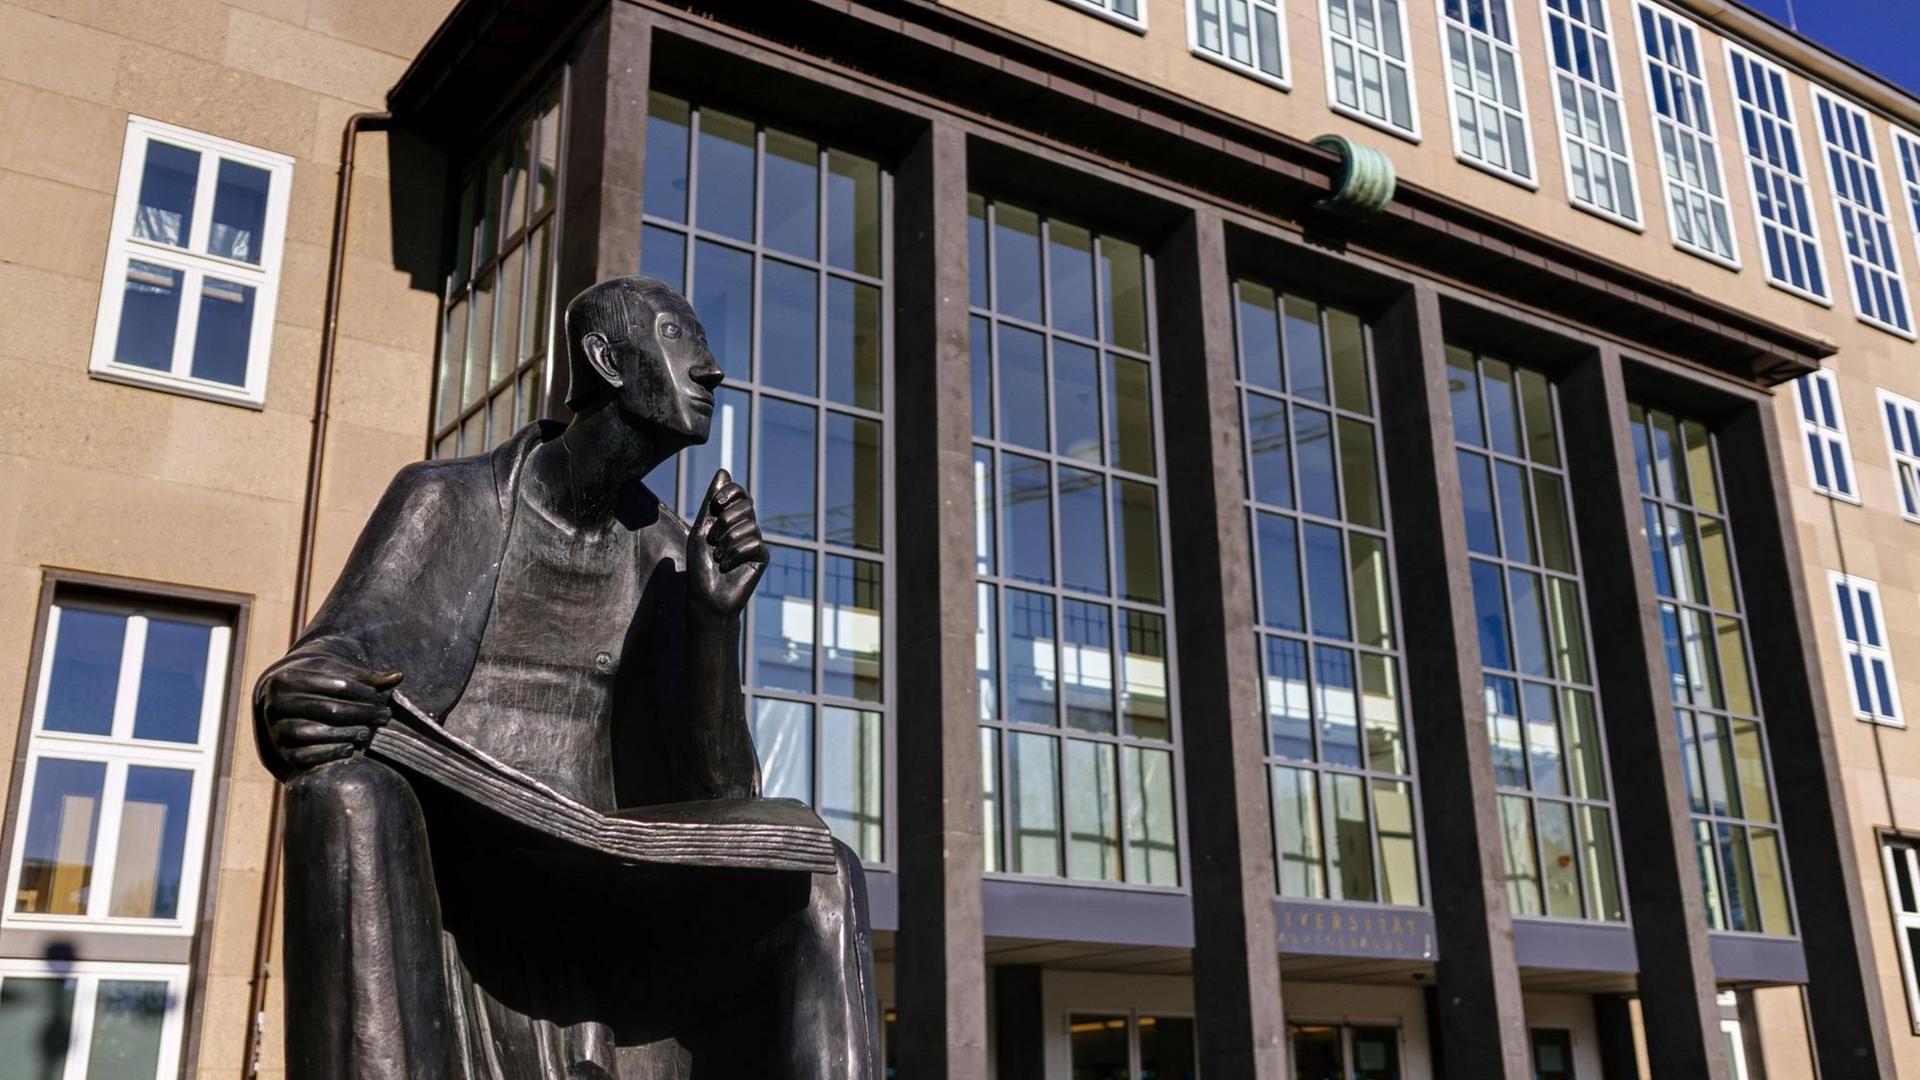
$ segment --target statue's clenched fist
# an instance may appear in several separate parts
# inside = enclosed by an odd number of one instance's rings
[[[724,468],[717,471],[688,534],[687,555],[690,601],[697,611],[708,616],[731,617],[741,612],[768,562],[768,555],[755,514],[752,499]]]
[[[391,691],[402,680],[402,672],[371,672],[332,657],[304,656],[268,672],[256,689],[256,708],[265,721],[265,730],[274,754],[297,771],[345,757],[366,746],[375,728],[391,719]]]

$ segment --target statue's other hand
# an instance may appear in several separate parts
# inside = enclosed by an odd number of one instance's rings
[[[769,559],[751,498],[724,468],[717,471],[688,535],[688,564],[690,601],[705,614],[724,617],[737,615],[747,602]]]
[[[258,694],[272,748],[284,762],[296,769],[304,769],[345,757],[368,744],[374,729],[391,718],[390,691],[402,680],[402,672],[371,672],[332,657],[309,657],[283,666],[264,677]]]

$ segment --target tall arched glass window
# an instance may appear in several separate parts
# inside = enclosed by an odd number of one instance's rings
[[[885,747],[890,729],[887,649],[891,608],[885,475],[890,464],[885,411],[890,399],[887,210],[891,179],[875,161],[796,134],[656,92],[650,97],[641,271],[684,292],[702,321],[714,356],[724,370],[709,441],[666,461],[647,480],[662,501],[694,517],[716,470],[725,468],[751,492],[772,559],[745,620],[746,677],[765,794],[811,801],[842,840],[869,862],[885,860]]]
[[[1014,205],[970,195],[971,326],[979,658],[986,862],[989,871],[1154,885],[1180,884],[1176,760],[1177,723],[1169,678],[1171,654],[1151,289],[1152,261],[1133,243]]]

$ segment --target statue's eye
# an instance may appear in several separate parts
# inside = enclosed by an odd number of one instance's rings
[[[682,332],[680,325],[676,322],[668,322],[662,325],[661,332],[662,336],[668,339],[677,339],[681,336]]]

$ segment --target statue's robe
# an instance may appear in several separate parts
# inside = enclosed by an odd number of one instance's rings
[[[691,1056],[704,1075],[869,1076],[876,1034],[859,863],[843,850],[839,875],[639,874],[520,846],[509,826],[448,794],[420,789],[364,755],[298,773],[275,759],[257,726],[265,764],[288,784],[286,1010],[290,1077],[450,1077],[470,1080],[675,1075]],[[485,721],[460,703],[488,633],[518,506],[521,473],[532,450],[564,429],[540,421],[484,457],[415,463],[401,470],[372,514],[338,581],[284,664],[322,653],[368,671],[402,670],[408,699],[452,728]],[[619,806],[678,800],[666,769],[665,726],[685,714],[679,699],[682,633],[656,633],[618,662],[611,769]],[[676,567],[634,566],[643,624],[684,627],[685,575]],[[746,1039],[713,1016],[754,1017],[758,1038]],[[666,513],[673,549],[684,553],[685,525]],[[603,785],[589,782],[589,804],[610,811]],[[782,1043],[790,1060],[768,1064],[764,1048]],[[596,762],[581,772],[605,774],[608,763]]]

